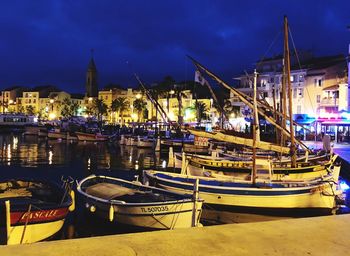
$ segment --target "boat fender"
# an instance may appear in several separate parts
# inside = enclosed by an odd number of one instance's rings
[[[70,212],[73,212],[75,209],[75,194],[74,190],[71,190],[70,193],[71,198],[72,200],[72,204],[68,207],[70,208],[68,208]]]
[[[96,211],[96,207],[93,205],[92,204],[89,208],[90,212],[94,213]]]
[[[114,219],[114,210],[113,205],[111,205],[109,211],[109,220],[112,222]]]

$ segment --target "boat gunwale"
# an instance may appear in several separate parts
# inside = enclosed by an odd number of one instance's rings
[[[270,188],[264,187],[244,187],[222,186],[208,185],[199,183],[199,187],[202,187],[207,189],[230,190],[234,191],[235,190],[259,191],[263,191],[264,190],[268,191],[277,190],[281,192],[286,191],[292,191],[318,188],[319,187],[332,181],[332,175],[328,175],[327,178],[329,177],[329,180],[325,180],[321,179],[315,180],[315,184],[293,187],[285,187],[281,188],[269,187]],[[181,185],[182,184],[186,185],[191,184],[183,181],[179,181],[172,179],[168,179],[155,175],[158,173],[166,175],[172,177],[172,176],[165,172],[155,171],[146,171],[146,175],[150,176],[152,178]],[[198,176],[185,175],[185,177],[173,176],[174,178],[191,179],[196,179],[208,181],[213,181],[225,183],[231,183],[240,184],[237,182],[231,182],[233,181],[228,182],[223,180],[216,180],[205,177],[194,178]],[[285,184],[296,184],[301,182],[295,182],[295,183],[279,181],[278,183]],[[251,182],[243,183],[248,185],[252,183]],[[265,185],[271,184],[272,183],[265,183]],[[262,182],[261,185],[264,185]]]

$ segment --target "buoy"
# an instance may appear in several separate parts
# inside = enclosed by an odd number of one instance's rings
[[[72,200],[72,204],[69,206],[68,210],[69,208],[69,212],[70,210],[71,212],[75,210],[75,193],[73,189],[72,191],[71,189],[70,194]]]
[[[109,211],[109,220],[112,222],[114,219],[114,210],[113,205],[111,205]]]

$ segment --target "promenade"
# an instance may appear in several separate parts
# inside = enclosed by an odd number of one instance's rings
[[[234,224],[167,231],[159,231],[88,238],[43,242],[27,245],[0,246],[0,255],[4,256],[11,255],[31,256],[44,255],[60,256],[113,255],[123,256],[140,255],[238,255],[282,255],[286,256],[293,255],[350,255],[350,215],[329,216],[297,219],[289,219],[256,223]]]

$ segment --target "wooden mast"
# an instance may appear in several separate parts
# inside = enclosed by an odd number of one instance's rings
[[[192,57],[188,56],[192,61],[196,67],[197,69],[201,69],[202,70],[209,76],[215,80],[221,85],[231,91],[236,96],[244,103],[249,107],[253,109],[252,98],[245,94],[240,92],[234,88],[233,88],[226,83],[216,75],[194,59]],[[290,134],[288,130],[280,126],[274,119],[274,118],[269,117],[266,113],[262,108],[258,107],[257,111],[260,114],[270,123],[273,125],[289,138]],[[309,150],[305,144],[300,141],[298,141],[298,143],[303,149],[308,150]],[[264,105],[264,110],[268,107]]]
[[[290,146],[291,162],[291,167],[294,168],[296,167],[296,158],[295,141],[294,128],[293,124],[292,97],[292,88],[290,78],[290,58],[289,49],[288,38],[289,32],[287,16],[284,16],[284,70],[285,80],[287,84],[288,92],[289,118],[290,138],[291,142]]]
[[[253,145],[252,149],[253,153],[253,159],[252,182],[254,185],[256,182],[257,171],[256,168],[256,154],[257,142],[260,141],[260,134],[259,123],[257,107],[257,74],[256,70],[254,70],[254,74],[253,93],[253,141]]]

